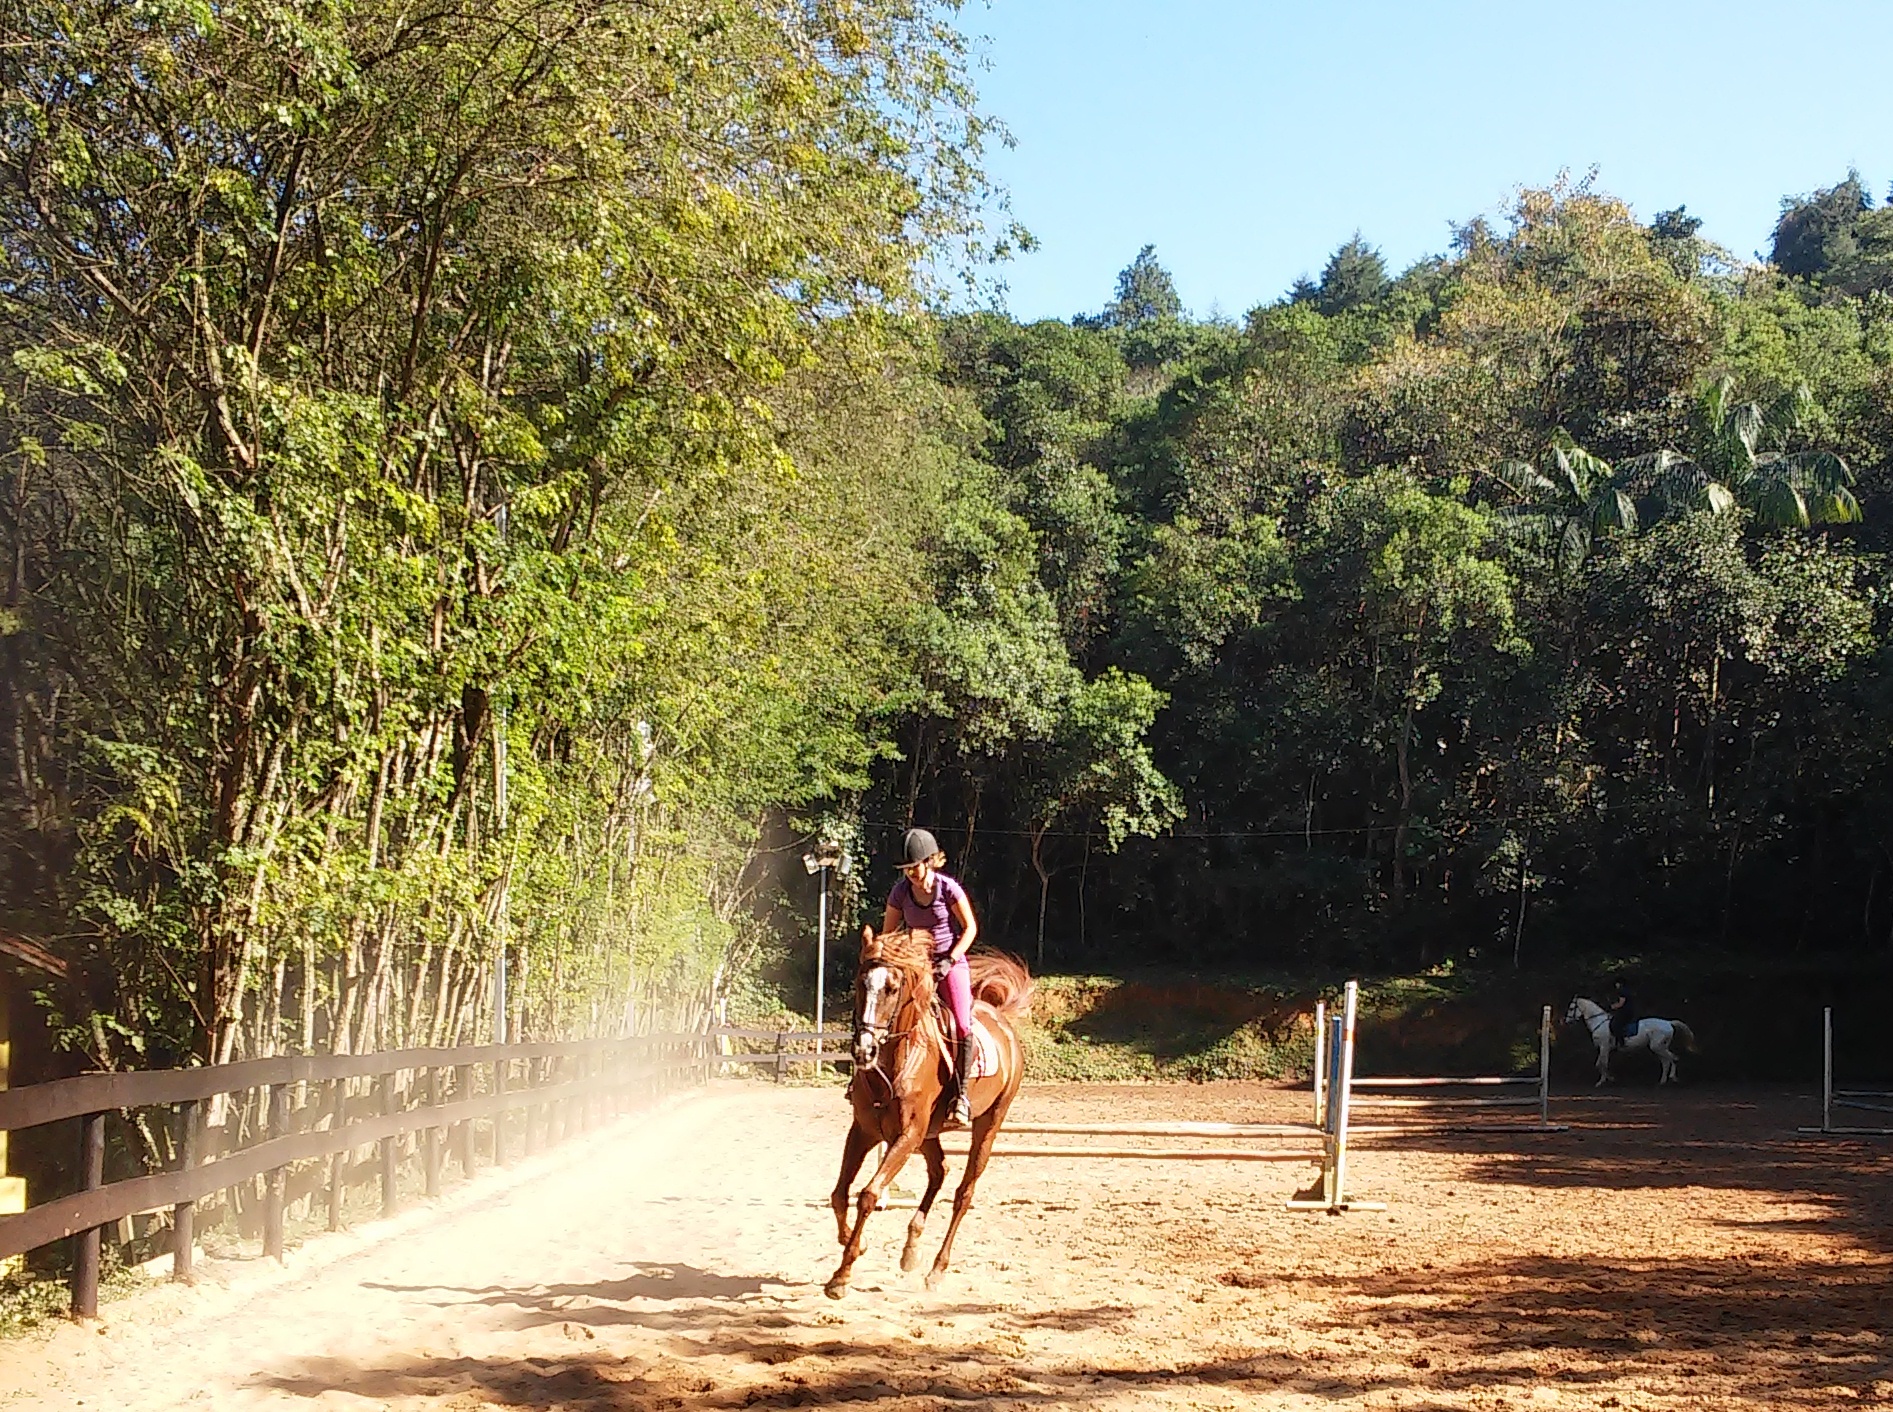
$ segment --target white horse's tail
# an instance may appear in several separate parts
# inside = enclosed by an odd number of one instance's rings
[[[1687,1052],[1696,1053],[1700,1052],[1698,1044],[1691,1028],[1686,1024],[1680,1021],[1672,1021],[1672,1027],[1682,1046]]]

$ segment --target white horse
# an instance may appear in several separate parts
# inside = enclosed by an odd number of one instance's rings
[[[1621,1041],[1612,1033],[1610,1012],[1590,999],[1576,996],[1570,1003],[1565,1018],[1567,1023],[1583,1021],[1597,1050],[1598,1087],[1610,1080],[1610,1058],[1614,1050],[1632,1051],[1647,1048],[1656,1056],[1661,1066],[1659,1085],[1676,1081],[1676,1061],[1671,1045],[1678,1040],[1685,1049],[1695,1053],[1697,1046],[1693,1031],[1684,1022],[1655,1018],[1639,1020],[1635,1032]]]

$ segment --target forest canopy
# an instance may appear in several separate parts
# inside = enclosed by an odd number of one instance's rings
[[[1681,205],[1646,221],[1586,183],[1533,190],[1399,274],[1362,234],[1241,324],[1192,318],[1148,245],[1093,310],[1042,323],[950,308],[937,271],[979,268],[1020,234],[985,230],[981,147],[998,132],[976,105],[952,4],[500,4],[449,18],[366,0],[310,9],[242,1],[17,11],[0,58],[0,527],[8,568],[0,621],[0,938],[27,957],[64,1044],[105,1067],[462,1041],[492,1033],[496,965],[512,971],[510,1032],[534,1037],[697,1021],[803,970],[811,908],[797,854],[818,836],[858,859],[844,903],[872,916],[899,829],[933,827],[982,906],[989,938],[1054,966],[1143,957],[1259,966],[1524,961],[1570,946],[1886,949],[1893,932],[1885,538],[1893,404],[1893,226],[1856,177],[1784,205],[1766,263],[1716,249]]]

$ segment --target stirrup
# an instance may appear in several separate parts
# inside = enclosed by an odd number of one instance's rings
[[[969,1100],[963,1088],[956,1096],[949,1108],[947,1115],[942,1125],[942,1130],[970,1129],[972,1118]]]

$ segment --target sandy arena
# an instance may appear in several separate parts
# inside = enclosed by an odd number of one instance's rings
[[[837,1254],[826,1198],[847,1117],[838,1090],[727,1083],[539,1160],[540,1167],[487,1177],[398,1235],[275,1275],[223,1265],[195,1292],[159,1288],[107,1307],[105,1326],[0,1346],[0,1408],[14,1409],[456,1409],[723,1409],[843,1405],[886,1412],[960,1408],[1782,1409],[1892,1404],[1893,1140],[1829,1141],[1794,1133],[1815,1107],[1804,1095],[1632,1088],[1557,1105],[1574,1131],[1551,1136],[1436,1138],[1358,1152],[1353,1186],[1391,1209],[1336,1218],[1285,1212],[1280,1202],[1305,1169],[1271,1164],[1024,1160],[995,1164],[959,1238],[956,1270],[936,1295],[895,1267],[907,1209],[880,1216],[846,1302],[821,1295]],[[1230,1085],[1028,1088],[1015,1111],[1019,1120],[1302,1119],[1306,1093]],[[948,1214],[941,1200],[924,1251],[929,1260]]]

